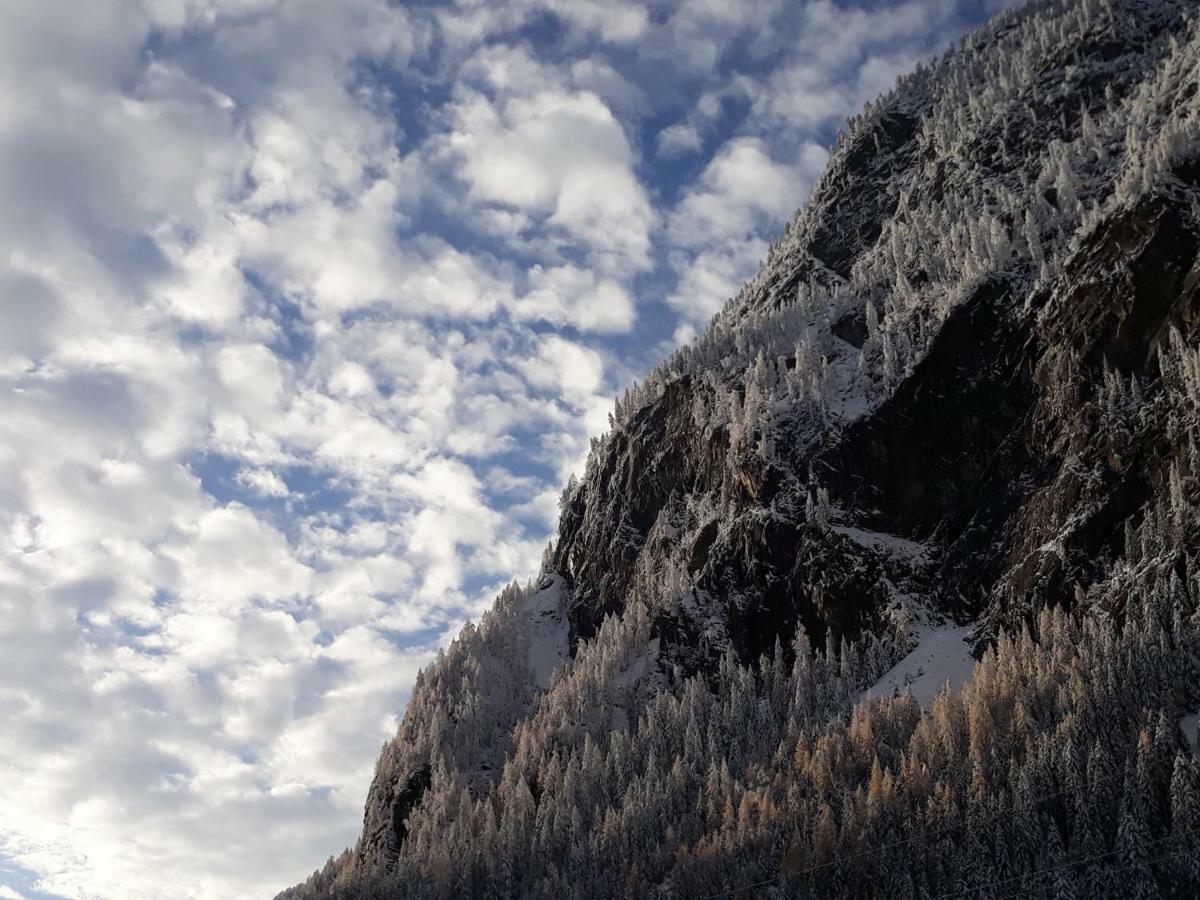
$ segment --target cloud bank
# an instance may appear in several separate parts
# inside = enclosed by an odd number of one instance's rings
[[[828,2],[632,3],[586,0],[396,6],[381,0],[93,0],[65,11],[41,0],[12,0],[0,37],[0,515],[0,896],[225,899],[270,896],[354,840],[375,754],[395,729],[417,670],[510,579],[532,577],[555,522],[557,491],[604,425],[612,397],[672,342],[688,338],[736,290],[818,175],[838,121],[990,10],[953,0],[919,0],[862,9]]]

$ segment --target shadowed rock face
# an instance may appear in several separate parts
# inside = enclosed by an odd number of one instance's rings
[[[1026,497],[1005,519],[1006,540],[997,559],[1004,574],[992,607],[996,624],[1013,624],[1022,612],[1047,602],[1069,605],[1119,551],[1125,524],[1138,522],[1143,506],[1161,489],[1180,438],[1166,429],[1141,430],[1138,434],[1119,432],[1115,442],[1095,442],[1087,415],[1058,415],[1051,407],[1094,401],[1102,389],[1099,376],[1106,366],[1149,385],[1160,377],[1158,356],[1173,328],[1191,345],[1200,337],[1200,273],[1197,269],[1200,226],[1187,211],[1189,191],[1171,192],[1127,210],[1098,226],[1067,262],[1063,288],[1047,300],[1030,335],[1037,393],[1042,399],[1021,431],[1021,442],[1031,450],[1031,466],[1011,470],[1010,478],[1027,484]],[[1060,373],[1069,352],[1081,368],[1065,386]],[[1061,541],[1062,554],[1042,553],[1039,548],[1052,539]],[[1179,168],[1180,183],[1195,187],[1188,163]],[[1005,609],[1005,600],[1024,598]]]
[[[1003,279],[984,281],[943,325],[926,356],[887,402],[874,414],[852,424],[836,444],[821,454],[816,465],[835,494],[850,507],[868,512],[867,524],[878,530],[919,540],[954,537],[982,505],[993,499],[998,454],[1006,453],[1008,440],[1021,420],[1029,414],[1035,397],[1029,369],[1028,332],[1012,316],[1017,300],[1015,286]]]
[[[1154,352],[1172,326],[1189,336],[1197,331],[1200,241],[1181,198],[1155,201],[1102,225],[1068,263],[1059,284],[1070,286],[1038,315],[1025,308],[1022,286],[1004,278],[985,280],[946,320],[926,355],[885,404],[845,429],[817,453],[794,462],[810,470],[840,506],[855,511],[862,526],[940,548],[939,602],[949,611],[970,614],[1009,568],[1019,587],[1042,579],[1069,603],[1072,583],[1087,580],[1069,566],[1029,574],[1031,545],[1062,523],[1063,496],[1083,500],[1067,462],[1073,453],[1052,400],[1060,385],[1039,384],[1035,374],[1071,349],[1095,370],[1105,364],[1150,380],[1156,376]],[[574,638],[590,637],[603,616],[619,611],[652,524],[672,503],[697,492],[734,498],[728,517],[702,525],[688,552],[688,570],[699,575],[699,587],[714,596],[738,598],[725,609],[727,634],[744,659],[752,659],[803,622],[816,642],[830,629],[847,634],[869,623],[885,594],[877,561],[847,541],[832,541],[800,516],[807,480],[781,474],[778,468],[731,461],[722,434],[698,435],[690,422],[691,384],[682,378],[659,401],[641,410],[609,454],[590,491],[580,491],[567,513],[554,561],[575,585]],[[1104,488],[1087,497],[1097,505],[1069,544],[1072,557],[1087,561],[1117,539],[1119,527],[1152,491],[1154,448],[1129,447],[1123,472],[1106,472]],[[696,633],[670,614],[663,614],[663,638],[696,665]],[[764,519],[756,514],[774,504],[775,515]]]
[[[728,434],[696,426],[691,413],[705,387],[686,376],[667,385],[663,397],[638,411],[608,445],[602,463],[565,510],[553,564],[573,585],[572,641],[593,635],[602,619],[623,609],[656,516],[700,495],[721,500],[720,523],[682,522],[682,527],[706,529],[690,550],[687,569],[698,576],[698,587],[729,600],[728,640],[752,656],[803,621],[815,640],[869,624],[882,595],[858,578],[839,578],[832,595],[796,567],[808,555],[800,511],[809,487],[818,482],[865,527],[938,546],[941,603],[963,614],[976,609],[1006,568],[1014,564],[1010,546],[1022,547],[1020,507],[1061,467],[1061,447],[1042,445],[1034,436],[1050,426],[1034,374],[1042,359],[1067,347],[1087,350],[1086,364],[1107,362],[1130,372],[1146,368],[1152,346],[1172,323],[1189,328],[1196,244],[1183,194],[1106,222],[1070,260],[1057,281],[1071,288],[1053,304],[1076,323],[1039,317],[1024,280],[1003,275],[983,280],[941,325],[925,356],[879,409],[777,464],[730,457]],[[1150,41],[1179,20],[1170,5],[1135,4],[1142,28],[1116,34],[1092,30],[1070,47],[1050,47],[1037,69],[1043,91],[1014,112],[1028,123],[982,128],[959,148],[965,159],[949,161],[922,147],[917,132],[930,107],[928,83],[918,76],[880,104],[876,114],[835,153],[807,208],[803,239],[779,249],[752,286],[731,307],[734,313],[786,306],[801,282],[831,283],[849,278],[854,265],[879,239],[907,179],[934,194],[1029,170],[1047,141],[1075,137],[1085,108],[1094,114],[1135,89],[1147,68],[1135,62]],[[851,347],[862,347],[867,330],[861,304],[830,323],[832,333]],[[766,507],[777,520],[769,524],[748,522]],[[836,573],[835,555],[825,554],[818,569]],[[839,568],[849,572],[871,564],[857,560]],[[927,274],[916,270],[909,279],[920,286]],[[694,660],[694,646],[680,654]]]
[[[669,386],[661,400],[637,412],[628,428],[616,435],[602,463],[564,511],[560,523],[560,537],[551,564],[572,586],[574,600],[570,611],[571,643],[593,636],[604,617],[623,608],[635,564],[661,511],[695,486],[718,482],[724,457],[720,435],[702,436],[691,426],[691,382],[685,378]]]
[[[1064,293],[1048,310],[1043,324],[1047,343],[1073,346],[1083,353],[1085,361],[1093,365],[1109,364],[1126,373],[1144,372],[1171,324],[1188,330],[1195,325],[1195,301],[1200,274],[1196,264],[1200,232],[1182,191],[1178,196],[1155,198],[1102,224],[1085,242],[1070,262],[1072,276]]]
[[[423,766],[414,771],[406,780],[403,786],[396,794],[390,816],[394,831],[395,844],[398,848],[403,842],[408,832],[407,817],[420,801],[425,791],[431,786],[431,767]]]
[[[1013,242],[1030,231],[1060,245],[1053,267],[1012,251],[964,282],[937,315],[921,313],[921,347],[889,381],[870,373],[863,403],[820,413],[800,403],[764,420],[754,437],[770,450],[750,450],[722,408],[747,400],[747,359],[729,367],[740,328],[794,304],[801,285],[814,285],[828,304],[816,365],[844,372],[879,342],[874,323],[902,290],[931,305],[938,261],[921,258],[920,243],[940,236],[918,233],[915,262],[877,285],[860,273],[888,250],[909,198],[919,194],[951,208],[955,195],[976,196],[988,210],[1021,195],[1032,215],[1061,216],[1071,191],[1100,185],[1087,200],[1100,209],[1115,192],[1116,176],[1097,174],[1116,148],[1092,155],[1078,186],[1044,176],[1040,154],[1051,141],[1078,138],[1087,114],[1098,119],[1157,72],[1167,51],[1163,32],[1181,29],[1180,4],[1120,0],[1123,24],[1114,31],[1086,30],[1063,47],[1047,43],[1030,76],[1036,88],[1007,114],[940,141],[929,138],[940,70],[925,71],[875,106],[836,151],[811,200],[756,278],[725,311],[729,347],[709,355],[710,372],[682,366],[659,377],[654,393],[626,410],[567,500],[543,577],[561,580],[569,652],[595,637],[606,619],[645,605],[660,672],[711,672],[726,649],[748,662],[790,639],[800,624],[814,643],[876,627],[886,606],[902,594],[956,618],[983,616],[982,635],[1022,621],[1046,604],[1070,605],[1101,575],[1148,500],[1161,491],[1180,437],[1167,427],[1133,428],[1101,443],[1092,438],[1108,367],[1151,388],[1159,377],[1158,353],[1174,328],[1193,346],[1200,335],[1200,162],[1195,151],[1172,160],[1169,176],[1134,202],[1107,206],[1067,234],[1021,220],[1024,208],[1002,209],[996,229]],[[459,718],[477,714],[469,703],[444,711],[450,725],[427,726],[456,689],[418,686],[402,735],[384,751],[368,801],[362,841],[338,871],[344,888],[393,867],[408,833],[405,821],[430,783],[430,759],[448,745]],[[485,788],[512,747],[503,736],[538,707],[539,691],[516,684],[494,740],[463,771],[463,780]],[[989,53],[1011,28],[973,38],[964,54]],[[801,366],[799,351],[788,348],[778,359],[787,372]],[[1159,115],[1192,99],[1195,90],[1181,88]],[[843,283],[853,278],[867,287],[847,301]]]
[[[884,222],[894,213],[899,199],[893,172],[913,165],[918,151],[916,136],[922,112],[927,103],[919,92],[913,91],[911,96],[899,96],[879,118],[874,128],[859,135],[849,144],[842,164],[823,179],[823,191],[819,200],[820,224],[813,232],[810,252],[813,258],[844,279],[849,279],[853,265],[861,253],[871,247],[880,236]],[[796,281],[802,273],[795,273],[792,280]]]

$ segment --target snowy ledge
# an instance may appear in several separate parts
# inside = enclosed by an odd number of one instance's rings
[[[968,640],[975,625],[923,625],[918,627],[916,647],[861,696],[881,697],[901,695],[907,687],[924,709],[929,709],[935,697],[947,682],[957,691],[970,681],[975,663]]]

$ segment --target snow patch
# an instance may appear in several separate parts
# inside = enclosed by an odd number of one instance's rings
[[[622,672],[617,681],[617,685],[622,688],[627,688],[632,686],[646,673],[650,656],[649,650],[648,652],[639,655],[632,660],[624,672]]]
[[[635,698],[636,685],[647,673],[651,656],[657,649],[657,638],[645,652],[633,658],[616,679],[613,687],[616,700],[611,711],[610,730],[629,730],[629,713],[626,707],[635,705]]]
[[[551,675],[567,657],[569,646],[569,625],[566,613],[566,603],[568,592],[560,576],[554,575],[550,584],[533,592],[519,602],[518,608],[527,620],[527,664],[535,685],[544,690],[549,686]]]
[[[865,385],[858,372],[858,349],[834,336],[832,358],[829,365],[826,403],[831,416],[843,423],[848,423],[864,417],[873,405],[872,389]],[[829,328],[829,322],[822,322],[823,329]]]
[[[1200,725],[1200,712],[1195,712],[1183,716],[1180,721],[1180,726],[1186,739],[1194,754],[1200,755],[1200,735],[1198,735],[1197,730]]]
[[[845,536],[861,545],[894,557],[909,559],[915,562],[924,562],[927,558],[927,549],[926,545],[886,533],[870,531],[849,526],[835,525],[832,530]]]
[[[948,681],[954,689],[960,689],[969,682],[975,662],[967,642],[974,625],[959,626],[949,625],[937,626],[923,625],[918,628],[918,641],[916,647],[865,693],[874,696],[890,696],[902,694],[906,686],[924,709],[928,709],[938,693]]]

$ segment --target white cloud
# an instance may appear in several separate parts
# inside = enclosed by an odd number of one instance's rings
[[[536,357],[526,360],[522,365],[523,374],[534,387],[550,390],[554,395],[560,395],[569,402],[579,404],[591,398],[603,384],[603,360],[597,352],[570,340],[552,335],[541,340]]]
[[[610,64],[594,56],[574,61],[570,67],[570,82],[576,89],[591,92],[602,98],[608,106],[621,116],[636,120],[650,111],[649,103],[643,90],[623,76]]]
[[[711,317],[754,271],[766,248],[764,236],[777,232],[796,206],[796,196],[802,196],[818,174],[827,154],[818,144],[806,143],[797,160],[789,166],[772,160],[762,140],[745,136],[729,141],[709,163],[694,188],[685,195],[670,216],[667,229],[673,266],[681,278],[670,300],[693,328]]]
[[[624,287],[614,279],[599,276],[593,271],[570,265],[559,266],[549,269],[535,264],[528,273],[530,289],[512,304],[513,314],[520,320],[542,320],[556,324],[573,326],[583,331],[624,332],[632,328],[636,315],[634,303]]]
[[[617,45],[629,44],[644,36],[649,26],[649,18],[644,4],[619,0],[513,0],[503,3],[489,3],[469,0],[439,10],[437,17],[441,35],[453,47],[459,50],[476,46],[491,36],[514,30],[534,19],[549,12],[555,14],[567,29],[571,43],[579,43],[590,38]]]
[[[728,237],[743,238],[756,229],[756,217],[765,216],[777,220],[784,217],[794,208],[793,193],[796,187],[794,173],[771,159],[762,141],[752,138],[738,138],[729,142],[709,164],[701,177],[699,188],[689,193],[675,210],[669,226],[671,242],[679,246],[701,248]]]
[[[66,18],[32,3],[10,11],[0,71],[6,90],[0,108],[0,179],[12,203],[0,219],[0,283],[8,300],[0,317],[0,704],[10,725],[0,737],[0,762],[11,775],[0,786],[0,844],[62,896],[227,898],[270,895],[352,838],[376,749],[394,729],[415,673],[434,648],[397,649],[382,630],[441,628],[479,601],[460,592],[463,577],[530,575],[543,536],[495,513],[476,482],[449,501],[444,490],[462,463],[429,461],[443,441],[487,454],[534,400],[480,390],[506,331],[496,322],[464,341],[421,324],[432,319],[483,320],[513,306],[509,275],[490,257],[470,255],[433,236],[401,241],[414,199],[414,173],[396,149],[400,134],[345,68],[362,54],[395,63],[411,50],[404,10],[364,0],[348,4],[154,5],[146,15],[97,3]],[[260,496],[299,502],[277,466],[309,470],[297,491],[336,512],[294,513],[287,529],[253,504]],[[156,25],[167,30],[153,61],[139,50]],[[199,476],[212,455],[227,456],[228,475]],[[216,484],[241,492],[242,502],[214,499]],[[477,401],[499,405],[474,427]],[[391,482],[400,472],[423,485],[416,491]],[[344,325],[340,316],[366,309],[368,318]]]
[[[232,505],[210,510],[184,531],[179,542],[168,544],[163,552],[179,566],[179,592],[185,602],[219,610],[240,608],[253,600],[274,603],[297,598],[306,594],[311,574],[307,567],[295,560],[284,537],[244,507]]]
[[[658,151],[661,156],[669,158],[699,151],[702,146],[702,140],[696,127],[689,124],[676,123],[662,130],[659,134],[657,140]]]
[[[328,383],[330,390],[336,395],[351,397],[371,396],[375,391],[375,383],[368,369],[358,362],[349,360],[340,364],[330,377]]]
[[[478,92],[467,92],[454,107],[453,129],[447,147],[461,162],[461,173],[469,185],[471,198],[483,204],[496,204],[534,214],[583,246],[601,269],[617,271],[624,267],[644,268],[647,264],[654,213],[633,168],[633,151],[618,120],[599,97],[588,91],[567,92],[548,88],[528,96],[516,95],[497,103]]]
[[[155,0],[75,4],[69,15],[39,0],[13,0],[0,33],[0,330],[0,708],[9,727],[0,732],[0,857],[16,855],[44,889],[68,897],[230,899],[272,895],[354,839],[376,751],[395,728],[417,670],[465,617],[476,615],[495,584],[534,573],[555,514],[559,483],[581,464],[621,385],[672,327],[693,327],[751,271],[765,240],[800,201],[823,156],[809,129],[843,114],[921,50],[947,3],[911,4],[865,16],[819,1],[792,15],[787,4],[702,2],[655,7],[607,0],[406,6],[379,0]],[[563,28],[552,54],[539,47],[536,24],[552,14]],[[832,65],[824,87],[803,64],[819,59]],[[779,71],[730,72],[729,58]]]
[[[812,0],[801,7],[797,20],[797,48],[790,62],[771,73],[755,98],[755,113],[764,119],[791,128],[812,129],[835,124],[893,85],[897,76],[912,69],[917,62],[934,52],[946,35],[940,29],[953,26],[960,11],[957,0],[911,0],[880,9],[866,9],[841,6],[829,0]]]
[[[287,497],[289,492],[285,481],[269,469],[249,469],[245,468],[238,471],[238,484],[248,488],[260,497]]]
[[[172,307],[172,311],[180,317],[217,327],[234,322],[242,311],[248,287],[237,264],[237,255],[227,243],[223,247],[210,244],[187,246],[165,235],[157,244],[176,271],[159,287],[159,296]]]
[[[578,28],[596,33],[604,40],[619,44],[628,43],[640,37],[647,27],[648,17],[645,8],[640,4],[606,0],[570,0],[554,7],[565,19]]]

